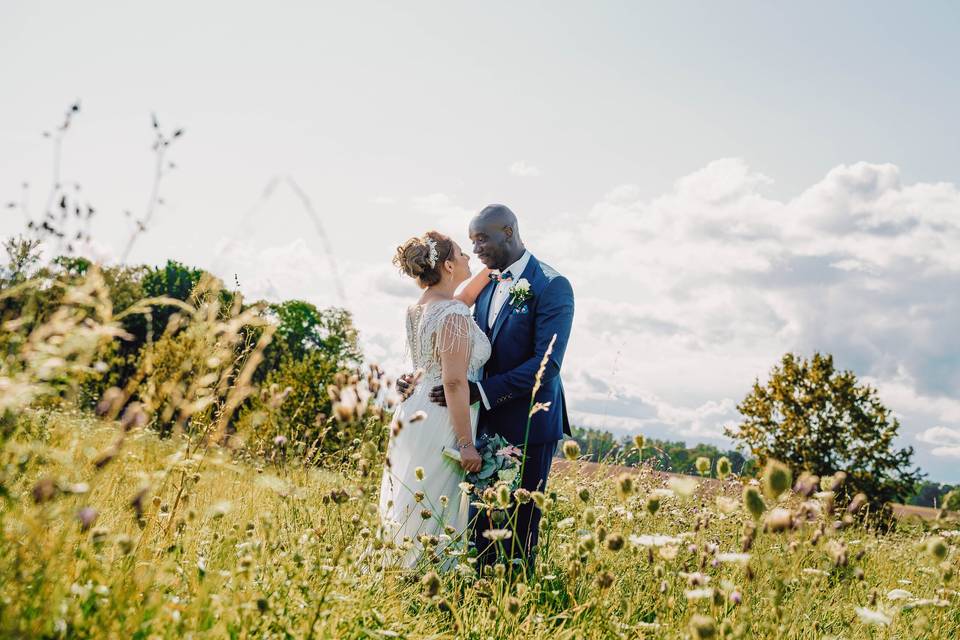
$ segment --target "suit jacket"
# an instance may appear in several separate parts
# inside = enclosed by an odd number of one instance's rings
[[[555,442],[570,432],[569,422],[560,371],[572,324],[574,311],[574,295],[569,281],[548,265],[541,263],[532,255],[522,274],[513,274],[513,284],[523,278],[529,282],[532,297],[523,302],[514,303],[511,297],[505,302],[492,327],[487,323],[489,308],[496,283],[492,282],[483,289],[475,304],[474,315],[476,321],[487,333],[492,345],[492,354],[485,366],[481,386],[490,405],[489,411],[481,404],[477,431],[499,434],[511,443],[519,445]],[[556,339],[544,371],[535,402],[550,403],[549,410],[538,412],[527,422],[536,375],[553,335]]]

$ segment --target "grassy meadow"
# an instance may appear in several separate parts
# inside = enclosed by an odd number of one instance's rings
[[[806,477],[772,461],[759,481],[732,478],[723,459],[697,464],[727,476],[706,483],[690,477],[669,477],[642,466],[603,473],[583,461],[576,441],[564,442],[565,457],[545,493],[487,489],[481,508],[508,513],[518,501],[532,500],[544,511],[539,559],[532,573],[503,563],[479,570],[470,555],[440,536],[416,540],[430,551],[416,570],[397,570],[394,560],[416,541],[384,539],[378,520],[378,490],[389,429],[417,429],[418,423],[391,423],[392,384],[377,367],[349,368],[352,334],[344,318],[331,317],[324,332],[313,332],[327,317],[305,304],[248,305],[205,275],[173,266],[140,275],[69,262],[68,269],[9,281],[0,292],[3,358],[0,362],[0,638],[550,638],[952,638],[960,635],[956,565],[960,525],[946,517],[928,521],[904,519],[884,534],[874,527],[865,496],[848,496],[843,473],[824,478]],[[135,319],[167,313],[162,334]],[[143,336],[136,351],[118,348]],[[440,511],[431,505],[417,516],[434,517]]]
[[[957,557],[951,522],[902,522],[893,533],[878,535],[826,512],[830,497],[804,499],[789,491],[767,503],[758,521],[742,506],[740,481],[707,484],[662,478],[645,470],[614,478],[574,473],[576,462],[556,474],[544,501],[543,550],[535,574],[528,578],[501,565],[480,576],[464,556],[456,569],[437,573],[429,565],[411,573],[384,568],[391,551],[376,542],[378,470],[357,457],[334,470],[253,459],[215,447],[198,447],[185,437],[161,439],[149,431],[134,431],[116,457],[98,469],[99,453],[109,448],[122,426],[79,412],[41,410],[22,413],[16,437],[6,443],[3,462],[8,479],[17,466],[30,470],[11,485],[1,513],[3,555],[0,561],[0,631],[4,637],[462,638],[895,638],[952,638],[960,632],[954,569]]]

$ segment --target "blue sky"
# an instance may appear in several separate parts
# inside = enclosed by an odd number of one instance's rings
[[[156,263],[171,257],[212,269],[254,296],[303,297],[322,305],[339,302],[326,253],[299,200],[283,182],[264,203],[259,196],[274,176],[290,176],[308,194],[332,242],[335,259],[370,356],[402,369],[402,308],[417,292],[388,265],[393,246],[434,226],[464,240],[467,219],[489,201],[507,202],[521,217],[523,234],[533,252],[572,278],[578,298],[577,319],[565,373],[575,415],[582,424],[720,444],[720,428],[736,420],[734,405],[786,350],[827,351],[875,385],[904,422],[902,443],[917,447],[917,461],[937,479],[960,481],[960,344],[956,335],[960,239],[960,127],[960,86],[954,81],[960,8],[949,2],[737,3],[362,3],[167,3],[149,10],[133,3],[4,3],[0,11],[0,200],[24,200],[37,216],[49,184],[50,145],[41,135],[76,97],[84,107],[64,145],[63,172],[99,210],[92,253],[116,260],[130,231],[124,209],[141,216],[151,185],[149,113],[188,132],[174,149],[155,223],[133,250],[132,260]],[[24,217],[4,210],[0,235],[16,234]]]

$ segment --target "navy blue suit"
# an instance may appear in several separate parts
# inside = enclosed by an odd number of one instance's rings
[[[492,355],[484,367],[484,376],[480,383],[490,406],[489,411],[481,404],[477,433],[499,434],[513,444],[526,448],[521,488],[544,491],[557,443],[570,429],[560,372],[573,320],[574,296],[569,281],[552,268],[539,262],[532,254],[522,274],[511,274],[513,284],[524,278],[529,282],[532,295],[528,300],[515,303],[509,298],[500,310],[492,327],[488,325],[489,310],[496,283],[492,282],[485,287],[475,303],[474,318],[487,333],[492,345]],[[541,511],[529,502],[518,507],[511,557],[523,556],[532,564],[531,550],[537,543]],[[556,338],[543,374],[535,402],[550,403],[549,410],[537,412],[527,425],[535,378],[554,334]],[[481,532],[497,526],[489,523],[485,513],[478,513],[474,531],[476,544],[481,553],[481,561],[490,562],[492,552]]]

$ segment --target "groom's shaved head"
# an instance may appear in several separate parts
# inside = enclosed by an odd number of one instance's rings
[[[525,249],[520,237],[517,218],[513,211],[503,204],[492,204],[485,207],[471,220],[469,230],[474,252],[487,267],[503,270],[518,259],[523,253]]]

